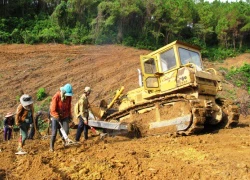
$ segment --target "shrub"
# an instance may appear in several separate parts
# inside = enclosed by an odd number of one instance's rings
[[[52,27],[48,28],[44,28],[39,34],[39,38],[41,42],[42,41],[44,43],[58,42],[62,42],[62,38],[60,34],[60,29],[59,31],[58,27]]]
[[[47,112],[49,111],[50,103],[52,98],[53,97],[49,96],[47,98],[42,101],[40,105],[37,102],[34,107],[35,112],[39,111],[43,111]],[[38,121],[38,123],[39,131],[43,131],[48,128],[48,124],[43,121],[41,121],[41,118],[44,118],[44,116],[41,116]]]
[[[244,65],[238,68],[236,68],[234,67],[230,69],[226,75],[226,79],[230,81],[235,85],[239,87],[241,87],[247,90],[250,95],[250,64],[246,63]]]
[[[47,129],[49,125],[47,124],[49,123],[46,123],[39,118],[38,123],[38,125],[39,131],[43,131]]]
[[[10,34],[8,32],[0,31],[0,43],[7,42],[8,42]]]
[[[18,94],[16,97],[16,101],[19,102],[20,100],[20,96]]]
[[[82,25],[78,22],[75,27],[75,28],[72,29],[69,34],[69,41],[73,43],[74,44],[88,44],[89,42],[89,45],[92,41],[91,37],[90,37],[88,29],[83,25]]]
[[[211,61],[220,61],[225,59],[229,57],[234,57],[236,56],[241,52],[237,51],[233,50],[235,49],[227,49],[219,48],[215,47],[217,48],[208,48],[202,49],[202,55],[204,58],[208,58]]]
[[[11,40],[12,38],[11,42],[16,43],[22,43],[23,42],[22,35],[20,33],[19,29],[16,28],[12,31],[11,36]]]
[[[21,34],[23,41],[25,44],[33,44],[37,42],[38,40],[37,36],[32,34],[31,31],[27,30],[23,31],[22,30]]]
[[[136,39],[135,41],[132,37],[128,36],[130,37],[125,37],[122,42],[123,45],[128,46],[134,46],[135,43],[136,45]]]
[[[37,92],[36,96],[38,101],[41,101],[42,100],[46,97],[45,88],[39,88],[39,90]]]

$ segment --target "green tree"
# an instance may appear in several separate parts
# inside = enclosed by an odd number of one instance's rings
[[[61,1],[61,2],[56,8],[52,15],[52,19],[56,22],[58,23],[58,24],[61,28],[65,28],[67,26],[68,20],[68,16],[67,18],[68,13],[67,4],[65,1]]]
[[[139,7],[142,3],[142,1],[140,0],[116,0],[112,1],[102,1],[98,6],[98,12],[97,16],[92,22],[93,27],[92,32],[95,43],[104,42],[108,43],[112,42],[116,42],[121,43],[123,39],[124,35],[124,30],[131,28],[130,25],[135,23],[133,21],[135,16],[141,16],[141,11]]]
[[[247,3],[240,2],[241,4],[242,9],[241,14],[242,22],[243,20],[242,27],[240,29],[240,33],[239,48],[242,48],[242,45],[244,40],[250,32],[250,6],[249,1],[247,5]]]
[[[154,37],[156,45],[158,45],[160,41],[162,44],[166,44],[176,39],[182,39],[182,34],[183,30],[187,28],[187,25],[192,24],[194,20],[195,16],[194,2],[190,0],[184,0],[186,1],[178,0],[161,0],[155,1],[149,0],[144,2],[146,9],[145,21],[145,25],[144,29],[148,32]]]
[[[202,3],[198,3],[196,7],[198,14],[199,18],[198,23],[197,22],[194,26],[195,35],[199,38],[202,39],[205,44],[206,44],[206,42],[207,38],[213,34],[215,25],[216,24],[215,19],[214,12],[212,8],[213,8],[212,4],[211,4],[208,2],[204,2]]]
[[[242,47],[244,36],[245,38],[249,31],[249,16],[250,12],[249,8],[249,4],[242,2],[236,3],[227,3],[222,5],[218,14],[218,22],[216,28],[216,32],[221,45],[227,48],[232,47],[235,51],[237,47],[241,48]]]

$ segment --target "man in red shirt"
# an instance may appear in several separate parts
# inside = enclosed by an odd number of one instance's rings
[[[68,135],[69,131],[69,123],[72,118],[71,109],[71,104],[73,92],[72,91],[72,86],[69,84],[67,84],[59,89],[61,90],[59,91],[53,96],[50,108],[51,121],[51,125],[52,133],[50,144],[50,151],[54,151],[54,145],[56,138],[58,128],[59,129],[60,129],[60,126],[58,122],[60,121],[67,135]],[[59,131],[59,133],[65,144],[65,141],[62,136],[61,132]]]

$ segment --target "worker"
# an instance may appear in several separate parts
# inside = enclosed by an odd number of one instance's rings
[[[4,139],[5,141],[10,140],[12,133],[14,122],[14,117],[12,113],[10,112],[6,114],[5,117],[3,124],[4,122]]]
[[[51,125],[52,133],[50,144],[50,151],[54,152],[54,145],[56,138],[58,128],[59,129],[60,129],[60,125],[59,122],[61,123],[62,127],[65,131],[68,136],[69,130],[69,123],[72,119],[71,108],[72,94],[73,96],[72,88],[71,84],[67,84],[60,88],[60,91],[59,91],[53,96],[50,108],[51,121]],[[59,132],[59,133],[62,138],[64,144],[66,143],[60,131]]]
[[[27,135],[30,124],[34,123],[34,110],[33,101],[31,96],[27,94],[23,94],[20,99],[21,104],[18,105],[15,119],[16,123],[16,125],[20,127],[20,136],[18,148],[18,152],[24,152],[23,147],[27,138]]]
[[[91,88],[89,87],[85,87],[84,92],[83,94],[75,105],[74,110],[74,116],[78,118],[79,122],[75,139],[75,141],[79,141],[80,139],[81,134],[84,130],[84,139],[87,140],[88,138],[88,128],[89,130],[88,121],[89,112],[88,110],[90,106],[88,99],[88,95],[89,96],[91,92]]]

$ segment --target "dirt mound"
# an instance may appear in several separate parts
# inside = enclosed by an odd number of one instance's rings
[[[139,139],[130,139],[126,137],[108,137],[102,140],[97,136],[91,134],[89,140],[77,146],[68,147],[64,148],[58,135],[54,153],[49,152],[49,139],[39,140],[28,140],[24,148],[29,154],[22,156],[15,155],[17,144],[18,132],[8,143],[2,140],[3,135],[1,132],[0,157],[0,179],[250,179],[250,140],[250,120],[241,116],[239,125],[232,129],[223,129],[210,131],[200,135],[176,137],[167,135],[157,136],[151,136]],[[90,86],[93,90],[90,99],[91,104],[98,105],[101,99],[111,100],[115,90],[125,85],[125,92],[138,87],[138,81],[137,68],[140,68],[139,56],[150,53],[148,51],[115,45],[95,46],[70,46],[54,44],[47,45],[0,45],[0,85],[0,102],[1,106],[0,113],[4,114],[9,111],[14,112],[16,108],[21,91],[32,95],[35,100],[38,88],[45,88],[47,95],[52,96],[62,86],[67,83],[71,83],[74,91],[73,104],[77,101],[85,86]],[[206,67],[228,67],[246,62],[250,63],[250,55],[246,54],[229,60],[222,64],[205,63]],[[75,130],[71,130],[70,138],[74,139]],[[42,102],[35,101],[35,105]],[[227,85],[232,88],[230,84]]]

